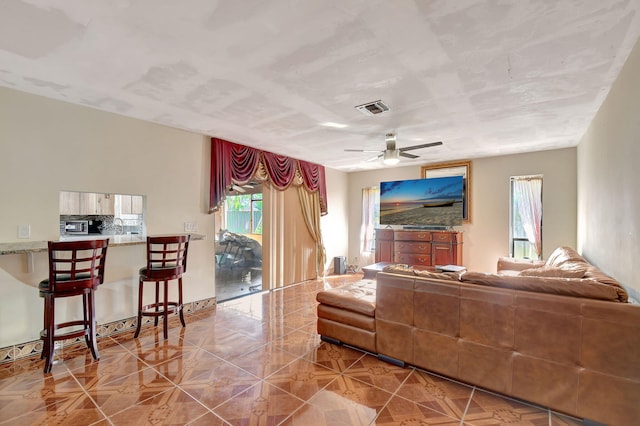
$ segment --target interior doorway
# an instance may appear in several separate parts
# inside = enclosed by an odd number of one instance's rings
[[[235,184],[230,187],[223,205],[216,214],[216,253],[215,257],[216,285],[216,295],[218,302],[232,299],[257,292],[262,291],[262,234],[263,228],[262,205],[262,185],[255,182],[240,186]]]

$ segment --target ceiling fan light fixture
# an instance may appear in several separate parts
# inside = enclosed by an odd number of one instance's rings
[[[383,164],[388,165],[394,165],[398,164],[399,160],[399,150],[395,149],[397,150],[388,150],[384,152]]]

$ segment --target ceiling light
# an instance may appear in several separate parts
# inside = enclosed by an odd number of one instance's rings
[[[387,150],[384,152],[384,156],[383,163],[386,165],[394,165],[398,163],[399,161],[399,150],[395,149],[397,150]]]
[[[327,127],[337,128],[339,129],[348,127],[348,125],[344,124],[337,123],[331,122],[323,122],[325,123],[321,123],[321,125]]]

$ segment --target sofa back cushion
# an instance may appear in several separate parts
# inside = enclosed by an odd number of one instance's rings
[[[616,292],[619,301],[624,302],[628,302],[628,294],[622,285],[616,280],[605,274],[596,267],[589,263],[573,249],[569,247],[558,247],[549,257],[543,268],[558,268],[569,272],[567,274],[583,272],[582,278],[594,280],[601,284],[613,287]]]
[[[563,246],[564,247],[559,247],[554,250],[545,263],[545,267],[562,267],[563,265],[570,266],[566,264],[577,263],[585,265],[583,266],[588,266],[588,262],[573,249],[569,247]]]
[[[452,281],[458,281],[459,277],[459,273],[455,272],[432,272],[427,270],[413,269],[411,266],[399,264],[392,264],[384,267],[383,272],[404,275],[415,276],[419,277]]]
[[[473,272],[466,272],[460,275],[461,282],[466,282],[483,285],[535,292],[555,294],[567,296],[588,298],[620,302],[624,301],[619,295],[616,287],[599,283],[596,279],[575,278],[511,276],[487,273]]]
[[[571,268],[553,267],[546,267],[548,266],[527,269],[520,271],[518,275],[523,276],[553,277],[562,278],[583,278],[587,270],[587,266],[577,266]]]

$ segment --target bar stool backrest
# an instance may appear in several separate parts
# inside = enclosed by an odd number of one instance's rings
[[[74,292],[84,289],[96,287],[104,282],[105,264],[109,240],[105,239],[98,240],[66,241],[48,241],[49,265],[49,271],[48,288],[42,290],[58,293]]]
[[[187,258],[190,235],[179,235],[176,236],[147,237],[147,262],[146,271],[142,272],[149,279],[158,279],[167,280],[176,279],[186,272],[187,266]]]

